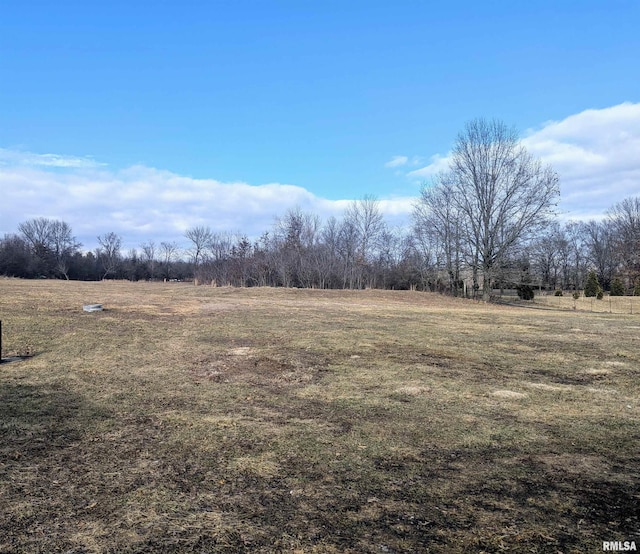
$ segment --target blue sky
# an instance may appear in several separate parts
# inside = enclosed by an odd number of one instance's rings
[[[3,1],[0,22],[0,186],[7,201],[0,204],[0,233],[13,232],[20,221],[41,215],[66,219],[89,248],[96,234],[116,229],[134,245],[147,238],[179,237],[189,223],[210,223],[213,228],[256,232],[293,204],[327,215],[344,209],[344,201],[373,193],[386,202],[385,211],[399,221],[407,214],[420,185],[442,162],[466,121],[476,117],[496,117],[518,128],[534,153],[555,164],[566,194],[563,210],[570,217],[592,217],[624,197],[640,193],[640,163],[632,159],[640,138],[640,5],[637,1],[471,2],[282,1],[188,2],[25,2]],[[584,175],[585,161],[597,164],[598,181]],[[623,168],[623,172],[612,196],[610,179]],[[99,212],[100,218],[81,215]]]

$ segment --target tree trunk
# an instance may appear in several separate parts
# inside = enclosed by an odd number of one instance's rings
[[[483,301],[486,302],[490,301],[492,288],[491,287],[491,280],[488,271],[485,270],[483,273]]]

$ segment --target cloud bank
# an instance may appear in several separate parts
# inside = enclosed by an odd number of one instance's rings
[[[145,166],[134,166],[116,172],[94,166],[63,165],[68,171],[43,169],[40,154],[12,156],[6,149],[0,169],[0,188],[3,192],[3,200],[0,206],[0,236],[17,231],[20,222],[37,217],[60,219],[70,224],[75,234],[87,249],[95,248],[97,235],[112,231],[122,235],[126,248],[135,247],[148,240],[186,242],[183,236],[187,228],[205,224],[215,231],[241,232],[255,238],[270,229],[276,217],[284,214],[288,208],[298,207],[326,218],[332,215],[340,218],[348,204],[349,200],[330,200],[319,197],[299,186],[276,183],[270,183],[256,186],[240,182],[226,183],[211,179],[196,179]],[[398,198],[381,201],[381,209],[392,221],[401,222],[410,211],[412,198]]]

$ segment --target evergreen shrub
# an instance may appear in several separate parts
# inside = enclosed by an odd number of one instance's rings
[[[587,279],[584,290],[584,297],[596,297],[602,289],[598,280],[596,272],[592,269],[588,274]]]

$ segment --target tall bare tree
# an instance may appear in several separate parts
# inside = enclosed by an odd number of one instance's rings
[[[155,272],[157,260],[157,247],[155,242],[151,240],[149,242],[141,244],[141,248],[144,260],[147,266],[149,273],[150,279],[154,280],[155,276]]]
[[[348,227],[356,234],[356,248],[354,264],[350,271],[355,278],[355,285],[358,289],[364,285],[372,286],[371,279],[372,273],[368,271],[370,262],[374,259],[382,234],[385,229],[385,223],[381,212],[379,199],[372,195],[365,195],[363,198],[352,202],[345,212],[343,228],[346,232]]]
[[[72,234],[72,229],[66,222],[57,220],[52,222],[51,227],[51,237],[57,272],[69,280],[69,266],[72,256],[77,252],[81,245]]]
[[[122,240],[120,236],[113,232],[109,232],[97,237],[99,247],[96,251],[96,256],[102,266],[102,279],[104,279],[110,274],[115,275],[121,261],[121,255],[120,251],[122,244]]]
[[[417,237],[421,237],[423,242],[429,235],[433,239],[431,243],[436,245],[437,252],[441,257],[449,279],[449,292],[457,296],[460,292],[460,274],[464,258],[463,243],[463,236],[464,226],[460,210],[454,198],[454,189],[450,174],[445,173],[437,176],[432,183],[423,185],[420,197],[414,206],[413,215],[414,232]]]
[[[640,276],[640,197],[629,197],[614,205],[608,212],[608,216],[611,226],[613,243],[620,266],[620,270],[627,278],[630,288]]]
[[[552,212],[559,194],[558,177],[554,171],[529,155],[521,144],[515,131],[498,120],[477,119],[468,123],[458,136],[453,150],[450,167],[455,203],[463,216],[466,238],[483,278],[483,300],[489,300],[495,271],[519,243],[533,237],[547,221]]]
[[[337,286],[339,270],[338,248],[340,228],[340,224],[334,216],[329,217],[320,231],[319,244],[315,251],[316,261],[318,269],[318,288],[328,288],[333,286]]]
[[[585,243],[592,268],[595,268],[600,285],[606,290],[608,290],[617,266],[616,254],[615,252],[611,222],[606,220],[602,221],[593,220],[581,224],[585,235]]]
[[[60,275],[69,280],[69,263],[72,257],[81,245],[73,235],[71,227],[66,222],[58,220],[53,220],[41,217],[29,220],[20,224],[18,228],[24,238],[30,245],[43,273],[48,273],[52,275]]]
[[[174,242],[164,241],[160,243],[160,251],[163,269],[163,275],[165,279],[170,279],[171,275],[171,264],[177,256],[178,250],[178,245]]]
[[[540,284],[543,288],[555,287],[558,275],[558,256],[556,236],[559,224],[556,223],[532,243],[530,252],[532,264],[535,272],[538,276]]]
[[[347,209],[345,213],[345,220],[349,221],[358,232],[358,243],[359,241],[358,253],[362,258],[366,260],[378,243],[379,238],[385,227],[383,217],[380,208],[380,202],[374,195],[365,195],[363,198],[352,202]]]
[[[42,217],[38,218],[35,218],[19,224],[18,228],[23,237],[35,248],[41,247],[44,248],[51,248],[52,232],[51,228],[52,220]]]
[[[312,253],[320,234],[320,220],[317,215],[303,211],[298,206],[288,210],[283,216],[274,221],[272,247],[276,247],[273,253],[276,265],[275,270],[280,282],[284,286],[311,286],[313,267]]]
[[[189,251],[193,264],[194,282],[197,285],[199,264],[203,261],[202,259],[205,255],[213,238],[213,234],[211,230],[208,226],[197,226],[186,230],[185,236],[192,244],[192,245]]]
[[[583,223],[574,221],[566,224],[565,229],[565,233],[568,243],[570,269],[569,270],[568,287],[574,290],[579,290],[583,288],[585,283],[588,263],[588,256],[586,244],[586,233]]]

